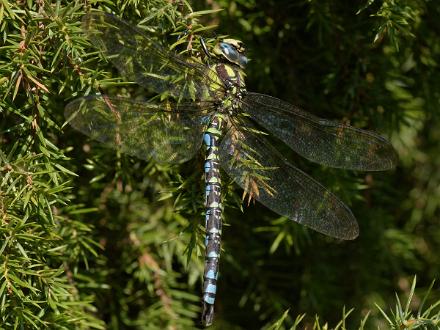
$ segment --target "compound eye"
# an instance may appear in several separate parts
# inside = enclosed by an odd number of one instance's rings
[[[248,61],[248,58],[246,56],[242,55],[239,56],[239,60],[238,62],[239,66],[243,68],[247,65]]]
[[[221,50],[224,56],[231,62],[235,63],[238,61],[239,55],[236,49],[231,45],[227,43],[222,43],[224,42],[220,43]]]

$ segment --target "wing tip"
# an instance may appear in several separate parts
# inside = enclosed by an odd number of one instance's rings
[[[385,156],[380,155],[374,162],[372,162],[367,166],[362,166],[364,167],[358,169],[354,168],[354,170],[369,171],[373,172],[380,171],[385,171],[394,169],[397,166],[399,159],[398,155],[395,149],[390,145],[390,147],[385,150],[383,154]]]
[[[338,239],[345,240],[355,240],[359,235],[359,228],[358,224],[355,219],[354,221],[350,222],[346,229],[330,235],[331,236]],[[329,233],[326,234],[329,235]]]
[[[341,239],[346,240],[354,240],[358,238],[359,234],[359,229],[357,225],[356,223],[356,228],[351,232],[346,234],[349,234],[344,237],[341,237]]]
[[[339,216],[333,227],[327,228],[311,228],[325,235],[341,240],[355,240],[359,235],[359,226],[357,221],[350,209],[344,205],[347,213],[343,220]]]

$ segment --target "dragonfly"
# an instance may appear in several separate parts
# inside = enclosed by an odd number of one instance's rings
[[[204,143],[206,147],[204,169],[205,191],[205,253],[202,304],[202,323],[206,326],[213,324],[221,247],[222,215],[221,168],[239,185],[250,198],[258,201],[276,213],[321,233],[342,240],[351,240],[359,235],[358,225],[352,211],[330,191],[292,164],[283,153],[274,147],[274,142],[282,142],[289,148],[310,161],[331,167],[361,171],[378,171],[392,169],[396,165],[397,155],[389,141],[375,133],[333,121],[319,118],[293,105],[271,96],[247,91],[245,83],[245,68],[248,60],[243,42],[233,39],[220,39],[210,48],[203,42],[202,47],[207,56],[196,57],[179,53],[162,44],[154,33],[126,22],[109,13],[93,12],[84,16],[82,26],[88,38],[118,70],[122,76],[155,93],[168,96],[159,100],[137,101],[133,99],[103,95],[85,96],[74,100],[65,107],[65,118],[76,129],[92,138],[129,155],[166,164],[178,164],[188,161],[198,153]]]

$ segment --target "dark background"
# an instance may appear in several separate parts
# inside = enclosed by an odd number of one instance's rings
[[[323,236],[279,216],[257,203],[241,208],[241,190],[225,176],[224,242],[214,329],[269,329],[279,319],[280,330],[292,327],[298,315],[307,314],[296,329],[311,329],[328,323],[331,329],[346,317],[344,329],[357,329],[368,313],[365,329],[389,328],[423,324],[421,313],[440,298],[436,283],[424,306],[423,300],[433,280],[438,277],[440,262],[440,198],[439,107],[440,3],[435,1],[327,1],[225,1],[192,1],[193,10],[224,9],[194,18],[194,26],[217,24],[217,29],[194,34],[208,37],[227,35],[244,41],[251,60],[246,71],[248,89],[280,98],[324,118],[333,119],[388,136],[400,156],[397,168],[389,172],[363,173],[326,168],[309,162],[279,146],[295,164],[331,190],[349,206],[359,222],[360,234],[356,240],[344,242]],[[7,330],[18,324],[25,328],[81,329],[96,328],[122,329],[195,328],[198,324],[203,258],[203,154],[180,166],[168,167],[142,161],[108,149],[64,125],[63,108],[71,99],[100,91],[127,96],[142,93],[134,84],[126,83],[108,61],[98,54],[80,30],[80,17],[92,7],[112,12],[135,24],[144,19],[160,32],[171,32],[173,23],[182,31],[183,16],[190,11],[184,4],[156,0],[147,2],[125,1],[21,3],[3,5],[0,50],[0,176],[0,319]],[[425,314],[427,329],[436,329],[433,320],[439,308]],[[394,315],[397,295],[402,299],[402,315]],[[413,292],[406,315],[404,306]],[[410,290],[416,274],[416,290]],[[344,311],[355,309],[347,318]],[[387,321],[378,306],[388,314]]]

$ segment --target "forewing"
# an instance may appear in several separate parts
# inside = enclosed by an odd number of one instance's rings
[[[206,123],[209,117],[209,104],[196,103],[184,104],[137,102],[122,98],[111,98],[104,96],[86,97],[77,99],[67,105],[65,111],[66,120],[76,129],[92,138],[101,142],[110,147],[119,149],[123,152],[147,160],[152,158],[161,163],[180,163],[191,159],[201,146],[203,133],[206,127]]]
[[[179,56],[161,45],[152,33],[135,27],[110,14],[99,12],[94,12],[83,16],[83,29],[95,47],[104,52],[122,75],[158,93],[166,92],[178,99],[196,99],[207,98],[208,94],[223,90],[217,80],[211,78],[208,67],[190,58]]]
[[[377,171],[390,169],[394,167],[397,161],[397,155],[391,144],[384,138],[370,131],[359,129],[327,120],[321,119],[302,110],[288,103],[273,97],[256,93],[248,93],[244,98],[242,104],[242,110],[269,132],[284,142],[292,149],[304,157],[314,162],[333,167],[357,170]]]
[[[245,191],[268,208],[279,214],[324,234],[340,239],[355,239],[358,235],[358,225],[349,208],[334,195],[320,184],[303,172],[285,160],[283,156],[270,146],[263,136],[241,130],[231,129],[221,142],[220,149],[220,158],[224,169]]]

